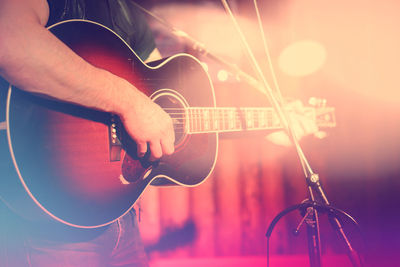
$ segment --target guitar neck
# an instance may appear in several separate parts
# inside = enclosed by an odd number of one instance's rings
[[[280,121],[274,109],[270,107],[256,108],[251,108],[247,107],[243,108],[227,108],[223,107],[219,108],[197,107],[191,107],[184,110],[185,116],[175,117],[174,124],[186,125],[184,126],[188,134],[206,133],[247,131],[280,129],[282,126]],[[334,114],[334,109],[326,107],[317,109],[312,107],[304,108],[304,115],[315,122],[320,127],[335,127]]]

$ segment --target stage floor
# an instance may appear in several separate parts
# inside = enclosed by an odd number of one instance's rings
[[[205,267],[203,266],[212,267],[267,267],[267,262],[266,257],[220,257],[216,258],[190,258],[168,259],[159,259],[151,261],[150,267]],[[309,267],[308,255],[287,255],[285,256],[271,256],[270,261],[270,267],[287,267],[291,266],[302,267]],[[345,255],[333,255],[331,256],[323,256],[322,261],[322,265],[325,267],[353,267]]]

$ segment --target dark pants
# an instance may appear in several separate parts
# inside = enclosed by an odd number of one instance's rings
[[[2,228],[0,240],[0,267],[11,267],[28,266],[37,267],[64,267],[69,266],[73,267],[134,266],[148,266],[147,258],[144,249],[139,233],[135,212],[131,211],[122,218],[110,225],[102,229],[89,230],[85,229],[74,229],[60,228],[56,233],[54,229],[39,229],[38,226],[32,227],[31,225],[24,227],[26,223],[15,222],[15,219],[6,222],[8,216],[4,212],[0,214]]]
[[[92,229],[84,229],[74,228],[60,224],[45,224],[28,222],[14,213],[0,200],[0,267],[92,267],[115,266],[148,266],[146,254],[139,234],[136,214],[133,209],[122,218],[110,225],[102,228]],[[0,179],[14,172],[7,148],[6,136],[4,129],[0,134]],[[1,186],[8,186],[2,182]]]

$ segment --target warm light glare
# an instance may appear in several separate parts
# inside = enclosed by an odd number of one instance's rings
[[[279,65],[282,71],[287,74],[293,76],[297,76],[297,77],[309,75],[315,72],[321,68],[324,63],[326,59],[326,50],[321,44],[314,41],[298,41],[286,47],[282,52],[279,57]]]
[[[218,80],[222,82],[227,81],[228,77],[228,72],[225,70],[219,70],[217,75],[218,79]]]

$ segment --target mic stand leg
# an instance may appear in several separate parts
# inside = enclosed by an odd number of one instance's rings
[[[342,240],[346,248],[348,257],[354,267],[358,267],[363,266],[359,254],[355,251],[346,235],[340,222],[336,216],[334,215],[333,208],[331,208],[329,214],[329,221],[332,227],[337,233]],[[312,188],[317,192],[325,207],[331,207],[329,202],[323,189],[319,181],[319,176],[314,174],[315,176],[308,179],[309,189],[312,194]]]
[[[310,267],[321,267],[321,246],[320,237],[319,220],[318,213],[317,209],[311,206],[306,209],[307,212],[305,216],[305,221],[307,228],[307,232],[308,250]]]
[[[344,231],[342,225],[339,220],[334,214],[333,210],[331,210],[328,217],[331,225],[334,230],[335,230],[346,247],[347,253],[347,255],[351,262],[353,266],[358,267],[363,266],[360,256],[351,244]],[[331,205],[330,204],[326,196],[318,179],[314,180],[310,179],[309,183],[311,183],[311,186],[314,186],[314,188],[317,192],[322,200],[323,204],[329,207]]]
[[[338,232],[339,236],[343,241],[346,246],[347,250],[347,254],[353,266],[362,266],[361,259],[358,254],[354,249],[351,244],[346,235],[339,220],[334,216],[333,215],[329,215],[329,220],[333,228]]]

